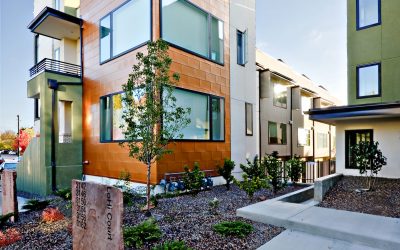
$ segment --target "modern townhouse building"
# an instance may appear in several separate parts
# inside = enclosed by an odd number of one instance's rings
[[[161,38],[170,44],[169,52],[173,62],[170,70],[180,74],[181,78],[174,93],[177,98],[178,105],[191,108],[191,122],[183,131],[184,139],[174,141],[169,147],[174,152],[153,164],[151,183],[157,184],[167,173],[182,172],[184,165],[192,165],[198,161],[202,170],[215,170],[217,165],[222,165],[225,158],[232,158],[239,164],[258,153],[258,130],[257,126],[258,94],[255,72],[255,0],[222,0],[210,1],[190,0],[120,0],[110,1],[88,0],[36,0],[34,18],[29,28],[35,35],[35,64],[31,71],[31,79],[28,83],[28,97],[35,99],[35,106],[37,135],[28,148],[18,171],[18,186],[20,190],[47,195],[52,189],[69,186],[72,178],[82,178],[82,173],[86,180],[111,183],[119,178],[122,172],[130,172],[133,182],[142,183],[146,182],[146,166],[128,156],[128,150],[118,145],[124,138],[120,126],[122,122],[122,105],[121,101],[122,87],[136,62],[136,52],[144,52],[149,41]]]
[[[305,112],[312,108],[321,108],[335,106],[341,103],[338,99],[334,97],[323,87],[318,85],[309,79],[306,75],[297,73],[288,65],[280,59],[276,59],[257,49],[256,55],[256,59],[260,89],[260,149],[261,155],[270,154],[275,151],[284,159],[289,159],[292,155],[297,155],[308,161],[314,161],[327,162],[335,158],[335,127],[325,123],[310,120],[309,117]]]
[[[362,0],[347,0],[347,14],[348,73],[348,106],[311,110],[310,115],[313,120],[326,122],[335,125],[337,129],[337,171],[349,175],[358,175],[359,171],[355,167],[352,161],[351,147],[361,141],[378,141],[383,154],[387,159],[387,166],[378,174],[384,177],[395,178],[400,178],[400,156],[399,152],[400,146],[400,89],[399,85],[400,77],[399,71],[400,65],[400,46],[399,42],[400,34],[399,18],[397,14],[400,10],[400,1]]]

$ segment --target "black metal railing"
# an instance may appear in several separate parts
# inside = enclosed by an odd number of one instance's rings
[[[77,77],[81,77],[81,66],[73,64],[55,60],[47,58],[45,58],[38,63],[30,69],[30,77],[42,72],[43,71],[47,71]]]

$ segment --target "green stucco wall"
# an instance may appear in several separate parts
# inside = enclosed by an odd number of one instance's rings
[[[80,179],[82,175],[82,91],[81,80],[77,78],[53,73],[43,72],[29,81],[27,87],[27,95],[31,98],[40,97],[40,137],[35,138],[30,144],[22,160],[17,169],[17,189],[23,191],[43,195],[50,194],[52,185],[51,180],[52,175],[51,160],[51,141],[52,91],[47,85],[49,79],[57,80],[60,84],[56,94],[56,106],[59,100],[72,102],[72,119],[71,123],[72,133],[72,143],[59,143],[58,124],[58,105],[56,108],[56,113],[55,140],[57,188],[63,188],[70,187],[71,180],[75,178]]]
[[[366,29],[356,31],[356,0],[347,0],[348,14],[347,26],[348,40],[348,102],[350,105],[357,104],[400,101],[400,45],[399,41],[400,37],[400,20],[399,16],[400,10],[400,0],[381,0],[381,25],[371,27]],[[381,97],[377,97],[361,99],[357,99],[356,86],[356,66],[377,62],[381,62],[381,73],[382,93]]]

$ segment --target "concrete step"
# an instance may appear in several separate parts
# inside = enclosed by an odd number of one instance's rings
[[[344,241],[326,237],[319,236],[292,230],[286,230],[280,234],[264,245],[257,249],[260,250],[294,250],[292,249],[301,250],[352,250],[378,250],[378,248],[375,248],[364,245],[351,243]]]

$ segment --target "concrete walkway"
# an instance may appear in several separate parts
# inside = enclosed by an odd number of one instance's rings
[[[400,219],[358,213],[318,207],[315,207],[313,202],[306,202],[302,204],[285,202],[279,196],[278,198],[254,204],[237,210],[237,215],[255,221],[283,227],[289,229],[266,244],[260,249],[313,249],[314,245],[318,249],[387,249],[394,250],[400,249]],[[304,244],[300,244],[303,240],[296,242],[304,236]],[[292,244],[290,248],[283,248],[288,244]]]

